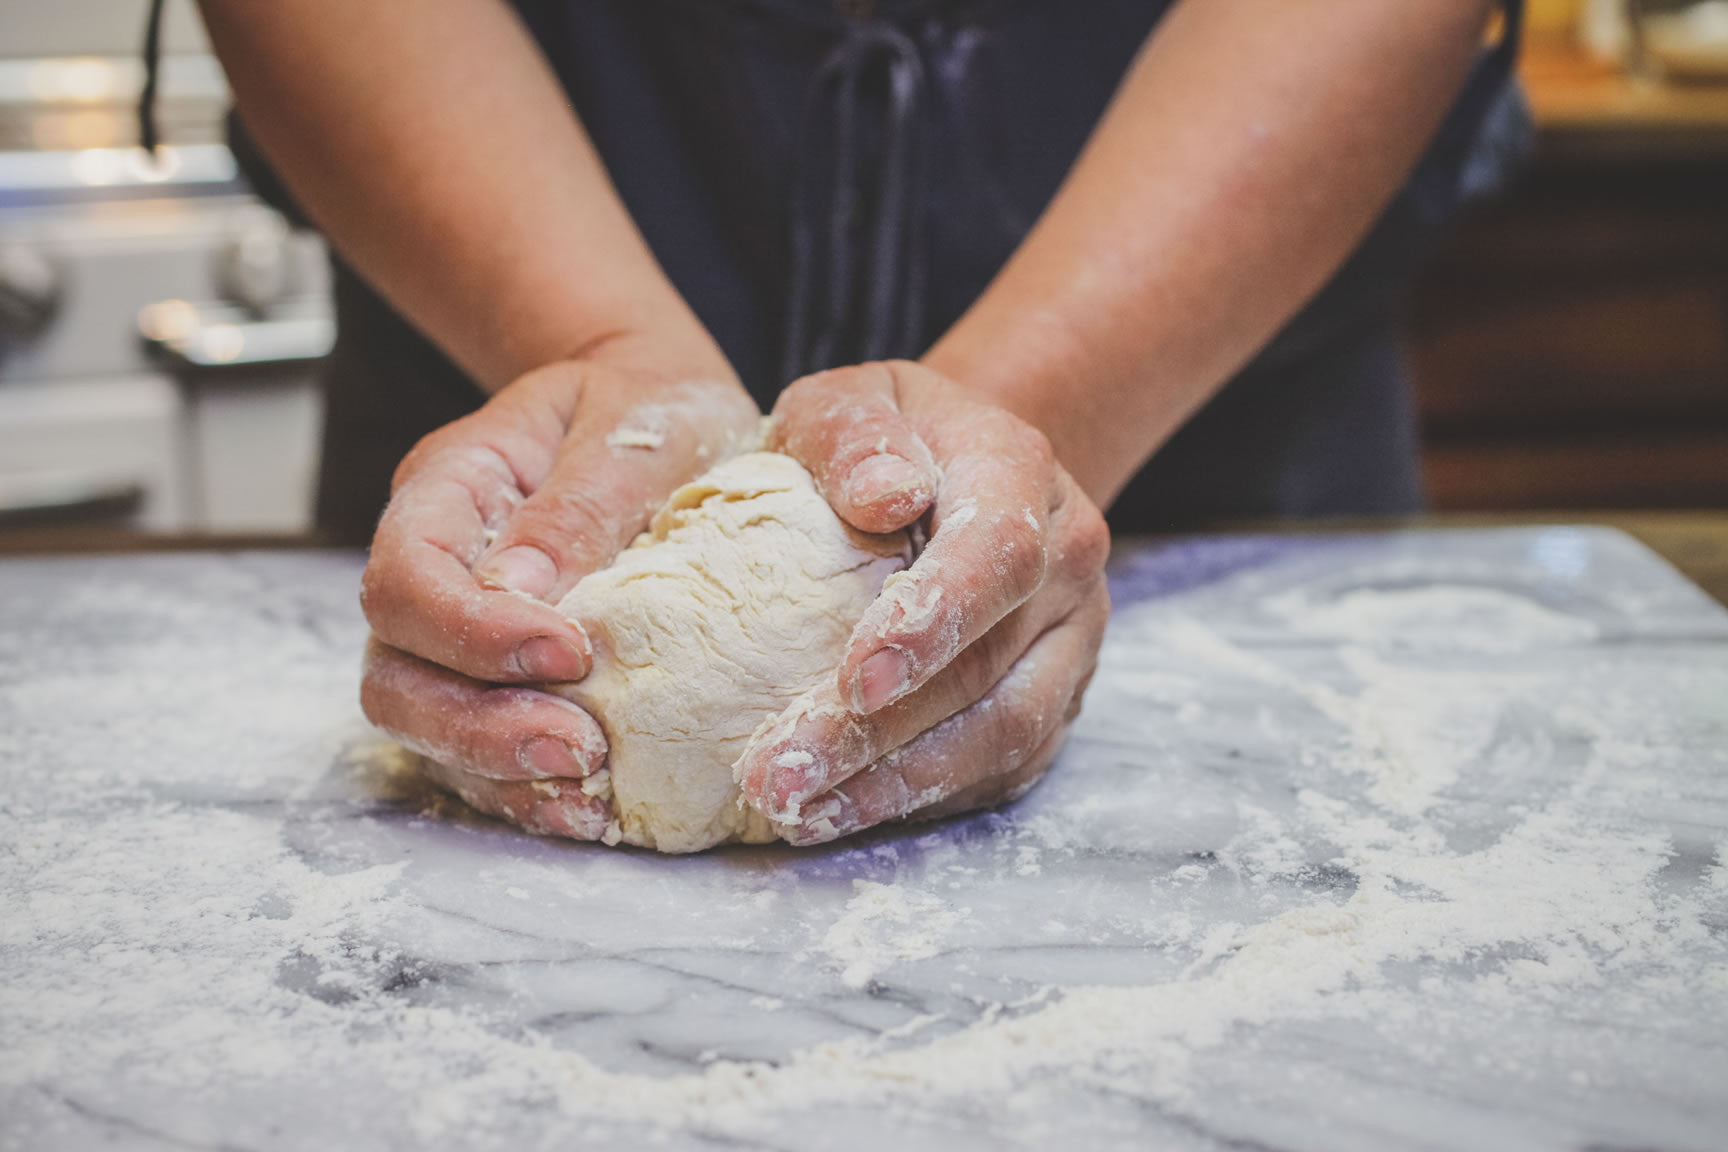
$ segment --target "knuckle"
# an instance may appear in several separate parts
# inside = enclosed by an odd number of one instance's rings
[[[843,381],[843,369],[830,369],[799,378],[788,385],[781,393],[774,407],[775,418],[799,418],[811,413],[819,413],[830,390]]]
[[[465,444],[446,453],[451,478],[460,483],[479,499],[503,489],[519,489],[520,485],[514,470],[499,449],[491,445],[483,444]]]
[[[538,504],[528,522],[529,529],[538,531],[543,538],[539,541],[553,557],[563,556],[579,545],[607,540],[614,534],[620,523],[618,510],[608,510],[605,502],[586,488],[570,487],[551,494],[551,498]]]
[[[1004,782],[1004,786],[997,802],[1001,804],[1015,803],[1030,793],[1047,775],[1060,748],[1059,740],[1049,749],[1035,757],[1023,770]]]
[[[468,416],[441,427],[420,438],[398,464],[393,474],[392,492],[396,491],[414,475],[446,452],[453,444],[461,441],[473,416]]]
[[[506,404],[518,404],[540,398],[544,394],[579,390],[587,384],[594,365],[582,360],[558,359],[528,370],[505,385],[494,397],[495,402]]]
[[[608,513],[603,502],[584,489],[574,488],[548,489],[521,505],[511,517],[507,528],[494,546],[495,550],[522,545],[532,546],[547,554],[562,569],[571,558],[585,554],[597,544],[610,540],[621,523],[616,513]]]
[[[929,786],[916,787],[911,775],[920,768],[929,769],[929,764],[892,753],[880,761],[875,771],[875,807],[881,819],[894,819],[904,816],[921,805],[921,795],[929,790]]]
[[[951,392],[955,390],[952,382],[946,377],[915,361],[900,359],[890,359],[861,366],[860,371],[872,372],[893,394],[904,394],[909,390],[940,392]]]
[[[963,708],[987,696],[996,687],[1011,668],[1017,653],[1008,650],[1010,643],[1017,638],[1009,620],[1004,620],[975,641],[953,665],[954,691]]]
[[[1066,728],[1077,720],[1081,713],[1085,694],[1089,687],[1095,672],[1095,666],[1087,669],[1080,679],[1071,697],[1063,719],[1062,727]]]
[[[1096,579],[1095,588],[1090,599],[1089,609],[1091,613],[1090,624],[1091,639],[1090,648],[1091,658],[1095,663],[1108,623],[1112,606],[1108,584],[1101,572]]]
[[[1060,546],[1059,559],[1066,574],[1073,578],[1087,578],[1102,571],[1108,560],[1111,547],[1111,537],[1106,520],[1095,504],[1082,495],[1077,494],[1071,502],[1071,509]]]
[[[394,607],[396,597],[392,566],[379,558],[374,558],[366,567],[362,574],[359,597],[363,614],[369,625],[378,631],[383,632]]]
[[[362,677],[360,692],[360,703],[362,712],[368,722],[382,729],[389,730],[391,726],[393,696],[377,669],[368,660],[368,665]]]
[[[1000,751],[1007,763],[1015,763],[1033,751],[1042,741],[1048,727],[1048,708],[1043,700],[1025,702],[1021,707],[1011,707],[998,710],[1002,718],[999,731]]]
[[[1035,426],[1005,411],[1000,411],[999,419],[1005,426],[1002,433],[1009,447],[1017,459],[1040,474],[1051,473],[1055,467],[1054,449],[1047,435]]]
[[[479,499],[502,490],[519,491],[523,484],[501,444],[495,412],[483,409],[436,429],[421,438],[399,463],[393,475],[391,490],[393,494],[424,473],[435,471],[444,477],[462,485]],[[503,442],[512,439],[507,433],[502,436]]]
[[[1044,583],[1048,561],[1043,525],[1027,510],[1019,511],[1010,510],[996,525],[1001,549],[1000,571],[1006,587],[1017,604],[1028,598]]]
[[[999,707],[993,711],[999,740],[998,752],[1007,764],[1018,765],[1035,752],[1064,722],[1063,717],[1080,670],[1066,666],[1052,658],[1053,653],[1046,650],[1024,656],[1005,678]]]
[[[997,642],[988,634],[974,643],[961,658],[952,664],[952,686],[955,699],[962,709],[983,698],[994,688],[1000,677],[1000,671],[994,658]]]
[[[515,766],[510,750],[502,748],[499,736],[491,731],[486,721],[490,711],[483,700],[473,708],[460,710],[453,716],[436,721],[443,726],[439,732],[422,734],[430,738],[432,744],[458,768],[480,778],[494,780],[513,775]]]

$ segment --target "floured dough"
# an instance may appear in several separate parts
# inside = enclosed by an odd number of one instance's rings
[[[802,466],[785,455],[757,452],[733,458],[675,492],[644,533],[607,568],[582,579],[561,602],[559,610],[580,621],[594,643],[594,668],[585,680],[558,689],[597,718],[609,742],[609,785],[622,841],[668,852],[689,852],[732,841],[765,842],[776,838],[766,817],[741,804],[732,769],[756,729],[838,667],[851,631],[888,576],[909,564],[912,552],[906,534],[870,535],[851,529],[833,513]]]

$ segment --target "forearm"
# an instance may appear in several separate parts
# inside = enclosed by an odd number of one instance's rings
[[[1064,464],[1094,500],[1106,505],[1137,468],[1326,281],[1365,233],[1414,164],[1459,87],[1481,39],[1490,0],[1203,0],[1188,0],[1175,8],[1152,36],[1053,203],[991,287],[927,355],[926,362],[1045,430]]]
[[[403,313],[491,392],[542,363],[624,346],[669,371],[729,375],[724,358],[656,264],[540,52],[502,0],[201,0],[203,14],[249,129],[309,214],[348,260]]]

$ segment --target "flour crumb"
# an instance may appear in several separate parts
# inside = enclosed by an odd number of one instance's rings
[[[656,429],[624,427],[620,427],[606,437],[605,442],[608,447],[650,450],[658,449],[664,445],[666,437],[664,432]]]
[[[883,884],[859,879],[853,881],[855,894],[817,947],[841,969],[841,981],[851,988],[862,988],[895,964],[936,956],[949,945],[947,932],[968,916],[937,896],[899,885]]]

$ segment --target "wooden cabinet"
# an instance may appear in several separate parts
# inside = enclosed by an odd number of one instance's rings
[[[1560,43],[1536,41],[1526,53],[1523,71],[1540,135],[1530,165],[1507,195],[1468,217],[1425,273],[1413,302],[1411,354],[1424,422],[1425,465],[1432,502],[1440,509],[1728,506],[1728,87],[1673,89],[1630,79],[1593,64]]]

